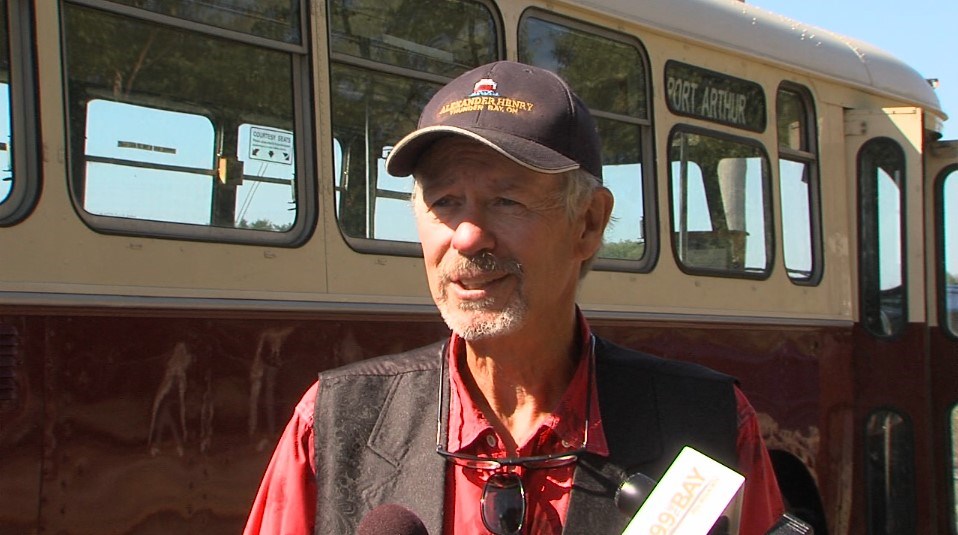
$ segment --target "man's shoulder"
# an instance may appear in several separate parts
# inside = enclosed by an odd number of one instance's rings
[[[705,366],[690,362],[656,356],[645,352],[627,348],[605,339],[596,337],[597,366],[609,368],[617,373],[630,371],[637,372],[652,372],[669,376],[724,382],[734,382],[734,378]]]
[[[310,386],[301,398],[294,409],[294,419],[298,419],[304,422],[310,428],[309,432],[311,432],[311,428],[313,421],[314,409],[319,387],[319,381],[317,380]]]
[[[344,377],[394,375],[404,373],[438,370],[444,341],[440,341],[435,343],[395,354],[385,355],[363,360],[325,371],[320,374],[322,380],[329,380]]]

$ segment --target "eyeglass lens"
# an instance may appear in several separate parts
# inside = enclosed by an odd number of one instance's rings
[[[492,474],[485,485],[481,503],[481,513],[483,522],[487,529],[497,535],[510,535],[519,533],[522,526],[525,514],[525,499],[523,486],[521,480],[517,474],[509,472]]]

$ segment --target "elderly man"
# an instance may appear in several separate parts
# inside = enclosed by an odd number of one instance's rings
[[[594,336],[575,303],[579,284],[599,248],[614,203],[610,191],[603,187],[599,140],[589,111],[557,75],[541,69],[504,60],[469,71],[440,90],[422,112],[419,128],[397,143],[386,164],[390,174],[415,176],[413,202],[430,292],[453,335],[442,343],[325,372],[304,397],[277,448],[255,502],[245,533],[352,533],[369,511],[384,503],[399,503],[420,518],[431,533],[620,533],[629,520],[613,503],[618,486],[633,473],[659,477],[682,447],[689,444],[746,475],[740,533],[764,533],[782,512],[782,504],[752,409],[731,378],[697,366],[660,359],[625,349]]]

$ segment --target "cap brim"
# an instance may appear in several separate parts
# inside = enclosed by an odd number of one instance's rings
[[[580,168],[579,164],[571,159],[534,141],[496,130],[477,128],[471,130],[459,127],[438,125],[422,128],[411,133],[398,142],[390,152],[386,162],[386,168],[390,175],[400,177],[412,174],[421,157],[439,139],[452,136],[462,136],[478,142],[498,152],[521,166],[546,174],[556,174]]]

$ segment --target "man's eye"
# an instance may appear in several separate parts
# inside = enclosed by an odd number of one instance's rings
[[[436,199],[431,203],[430,208],[442,208],[452,206],[455,200],[448,196],[444,196]]]
[[[502,206],[517,206],[521,204],[517,201],[511,199],[505,198],[496,198],[495,204]]]

